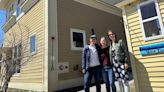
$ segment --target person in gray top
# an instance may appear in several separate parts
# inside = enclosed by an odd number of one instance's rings
[[[109,53],[110,61],[113,65],[113,69],[115,77],[115,78],[119,83],[120,87],[120,91],[123,92],[129,92],[129,87],[128,80],[129,78],[127,70],[128,69],[127,56],[127,50],[125,48],[121,39],[119,41],[117,38],[116,34],[110,30],[109,29],[108,34],[110,40],[110,44]]]
[[[101,64],[100,49],[101,49],[97,44],[97,39],[96,35],[91,35],[89,39],[90,44],[85,46],[82,51],[82,71],[84,74],[84,88],[85,92],[90,92],[89,87],[90,89],[92,78],[93,76],[95,80],[96,89],[96,92],[101,92],[101,78],[102,80],[101,75],[102,74],[101,71],[102,73],[101,68]]]

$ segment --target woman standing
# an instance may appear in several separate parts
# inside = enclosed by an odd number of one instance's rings
[[[103,70],[103,74],[104,76],[103,77],[105,78],[103,78],[105,82],[106,86],[106,88],[107,92],[110,92],[110,85],[112,88],[112,92],[116,92],[116,89],[114,81],[115,79],[114,80],[114,75],[111,62],[110,63],[109,56],[109,46],[107,46],[107,42],[105,38],[106,37],[101,37],[100,41],[101,51],[101,57],[102,63],[101,63],[103,67],[102,72]]]
[[[127,58],[126,54],[127,54],[124,46],[122,42],[122,40],[118,40],[115,33],[110,30],[108,32],[109,39],[111,40],[109,52],[110,54],[110,60],[112,61],[113,65],[113,69],[116,80],[119,82],[120,87],[120,91],[123,92],[129,92],[128,76],[127,69],[128,69]]]

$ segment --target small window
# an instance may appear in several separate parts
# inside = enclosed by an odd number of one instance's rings
[[[22,55],[22,45],[20,43],[18,46],[18,57],[21,57]]]
[[[18,60],[14,60],[14,63],[13,68],[14,66],[14,71],[16,74],[20,73],[21,67],[21,59],[16,59]]]
[[[36,35],[34,35],[30,37],[30,53],[32,54],[36,52]]]
[[[74,50],[81,50],[86,43],[85,32],[84,30],[74,29],[71,28],[71,49]]]
[[[22,10],[22,5],[24,4],[25,0],[18,0],[17,2],[16,15],[17,17],[23,13]]]
[[[15,46],[14,45],[13,52],[13,65],[14,73],[16,73],[16,74],[20,73],[21,61],[22,50],[22,46],[21,43],[19,44]]]
[[[160,38],[164,36],[162,20],[161,19],[160,13],[158,5],[159,4],[155,1],[157,0],[150,0],[148,1],[147,1],[143,3],[140,4],[138,10],[139,10],[140,20],[141,27],[144,35],[144,39],[146,40],[150,40]]]
[[[17,7],[16,12],[16,16],[18,17],[22,12],[21,8],[19,7]]]
[[[19,44],[15,46],[14,45],[13,51],[13,55],[14,59],[16,59],[21,58],[22,52],[22,46],[23,45]]]
[[[17,58],[17,46],[15,46],[14,49],[14,58]]]

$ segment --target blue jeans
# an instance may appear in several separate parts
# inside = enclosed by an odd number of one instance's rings
[[[112,89],[112,92],[116,92],[115,80],[114,73],[112,67],[109,68],[104,68],[102,69],[103,73],[103,78],[106,85],[106,88],[107,92],[110,92],[110,85]]]
[[[96,87],[96,92],[101,92],[101,78],[102,80],[101,76],[102,72],[101,70],[102,70],[101,66],[96,66],[94,67],[90,67],[86,72],[84,75],[84,88],[85,92],[89,92],[89,88],[91,85],[92,77],[94,76]]]

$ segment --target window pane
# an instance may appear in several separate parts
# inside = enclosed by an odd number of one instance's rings
[[[14,49],[14,58],[17,58],[17,46],[15,46]]]
[[[16,10],[16,16],[19,16],[22,12],[21,7],[18,7]]]
[[[162,34],[161,29],[159,24],[159,20],[157,19],[155,20],[143,23],[146,37],[148,37],[160,35]]]
[[[35,35],[31,37],[30,40],[30,51],[31,53],[36,51],[35,50],[36,45],[35,47],[36,43]]]
[[[83,42],[83,33],[73,32],[73,43],[74,47],[83,47],[84,43]]]
[[[21,64],[21,60],[19,58],[16,62],[15,71],[16,73],[20,73]]]
[[[151,2],[151,3],[141,6],[140,7],[142,18],[143,20],[149,18],[157,16],[155,5],[155,2]]]
[[[21,54],[22,50],[22,45],[20,43],[18,46],[18,57],[21,57],[22,52]]]

